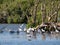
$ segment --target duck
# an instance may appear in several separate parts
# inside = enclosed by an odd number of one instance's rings
[[[20,28],[17,29],[21,32],[23,30]]]
[[[55,32],[58,33],[59,32],[56,28]]]
[[[3,33],[5,31],[1,30],[0,29],[0,33]]]
[[[40,30],[42,31],[40,32],[45,33],[45,30],[43,29]]]
[[[11,33],[15,33],[15,31],[9,29],[10,34]]]
[[[31,29],[29,29],[31,28],[27,29],[27,33],[29,34]]]
[[[34,28],[29,28],[28,30],[27,28],[27,33],[30,33],[32,30],[34,33]]]
[[[26,30],[28,29],[24,28],[24,32],[28,31]]]
[[[23,24],[19,27],[22,28],[24,24]]]

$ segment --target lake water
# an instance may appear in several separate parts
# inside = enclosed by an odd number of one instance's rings
[[[26,24],[21,25],[23,24],[0,24],[0,30],[3,30],[5,32],[1,33],[0,34],[0,45],[60,45],[60,34],[43,34],[37,33],[34,35],[35,34],[31,34],[31,38],[30,36],[27,35],[29,34],[25,34],[27,33],[23,31],[19,33],[20,34],[14,33],[12,34],[7,31],[7,30],[11,29],[9,30],[14,30],[15,31],[19,29],[17,28],[21,28],[22,30],[27,27],[24,25]]]

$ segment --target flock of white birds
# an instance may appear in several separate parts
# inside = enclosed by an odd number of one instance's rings
[[[31,27],[27,29],[25,27],[22,31],[22,27],[25,25],[23,24],[19,26],[18,31],[20,32],[25,31],[23,32],[30,33],[32,30],[32,32],[37,29],[34,28],[31,28]],[[45,32],[45,30],[43,29],[38,29],[38,32],[42,32],[40,31]],[[55,32],[59,33],[57,32],[59,32],[56,28],[56,26],[54,26],[55,30]],[[6,28],[6,30],[10,32],[11,31],[13,30],[9,29]]]

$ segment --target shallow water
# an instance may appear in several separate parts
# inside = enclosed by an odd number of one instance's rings
[[[24,31],[20,32],[19,34],[15,33],[12,34],[8,32],[7,30],[11,29],[10,30],[13,30],[15,31],[18,30],[19,27],[22,28],[22,31],[25,28],[25,24],[21,26],[21,24],[0,24],[0,30],[4,30],[4,32],[3,33],[0,33],[0,45],[60,45],[60,34],[47,34],[45,33],[45,34],[36,33],[36,34],[31,33],[31,37],[28,36],[29,34],[26,34],[26,32],[23,32]],[[21,27],[20,26],[21,26]],[[3,28],[4,27],[4,28]]]

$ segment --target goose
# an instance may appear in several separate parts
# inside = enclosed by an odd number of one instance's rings
[[[27,31],[27,33],[28,33],[32,32],[30,31],[35,32],[35,28],[29,28]]]
[[[54,31],[58,33],[59,32],[57,29]]]
[[[42,33],[44,33],[46,31],[43,29],[41,29]]]
[[[23,23],[20,27],[22,28],[23,24],[24,25]]]
[[[30,33],[30,29],[31,28],[27,29],[27,33]]]
[[[27,31],[26,27],[25,29],[24,27],[24,32]]]
[[[28,28],[30,29],[27,29],[27,33],[29,33],[34,30],[32,28]]]
[[[17,29],[21,32],[23,30],[20,28]]]
[[[15,31],[9,29],[10,34],[11,33],[15,33]]]
[[[27,33],[30,33],[29,29],[28,31],[27,29]]]
[[[35,31],[35,28],[31,28],[31,31]]]

